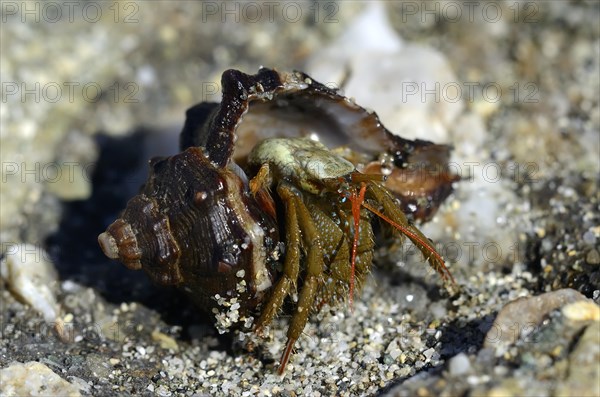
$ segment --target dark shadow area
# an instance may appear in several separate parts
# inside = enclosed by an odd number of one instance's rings
[[[444,363],[436,366],[426,366],[413,375],[398,379],[386,386],[378,395],[387,395],[394,388],[402,384],[409,379],[416,377],[421,377],[442,376],[442,371],[446,368],[449,359],[460,353],[471,354],[476,352],[480,352],[483,347],[486,335],[490,328],[497,313],[494,313],[465,323],[459,319],[455,320],[438,328],[442,333],[440,340],[442,347],[440,351],[440,358],[444,360]],[[494,359],[493,355],[491,356],[490,371],[492,370]]]
[[[54,262],[62,280],[71,280],[95,290],[107,301],[118,305],[122,302],[138,302],[149,308],[157,311],[166,323],[183,326],[186,336],[186,325],[195,324],[205,321],[184,295],[175,289],[154,285],[143,271],[131,271],[118,262],[106,258],[98,245],[97,237],[108,225],[114,221],[125,207],[128,200],[137,193],[147,176],[149,159],[154,156],[174,153],[177,149],[178,138],[177,133],[161,134],[149,130],[141,129],[128,136],[115,138],[104,134],[98,134],[96,138],[100,153],[91,178],[92,194],[88,200],[63,202],[63,215],[58,230],[46,240],[46,247]]]
[[[469,354],[481,350],[483,346],[487,332],[490,330],[497,313],[492,314],[479,318],[473,320],[465,323],[460,319],[455,320],[448,324],[440,327],[442,334],[440,341],[442,342],[441,357],[446,360],[462,352]]]
[[[107,259],[98,246],[97,237],[125,206],[129,198],[136,193],[143,180],[137,180],[136,174],[144,167],[147,160],[143,158],[143,145],[147,132],[138,131],[131,135],[120,139],[100,134],[96,138],[100,153],[91,178],[92,188],[92,195],[86,200],[63,202],[63,215],[57,231],[47,239],[46,244],[60,274],[61,281],[69,279],[98,290],[107,301],[115,303],[128,299],[139,299],[144,296],[149,286],[145,281],[142,273],[130,271],[116,262]]]

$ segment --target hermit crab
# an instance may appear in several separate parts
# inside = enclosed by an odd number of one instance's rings
[[[106,256],[120,261],[131,269],[144,269],[155,282],[181,287],[201,309],[213,315],[220,333],[235,327],[252,328],[259,332],[271,322],[289,299],[295,306],[287,333],[287,342],[278,371],[283,373],[293,348],[312,314],[326,304],[334,305],[345,299],[352,300],[372,266],[374,247],[373,221],[379,220],[382,225],[406,237],[423,253],[430,264],[445,280],[454,280],[431,243],[413,224],[413,219],[428,219],[450,192],[457,177],[446,170],[450,148],[425,141],[412,141],[393,135],[380,122],[376,114],[359,106],[336,90],[320,84],[302,72],[285,73],[262,67],[254,76],[230,69],[222,74],[222,103],[202,103],[189,109],[180,142],[182,152],[171,157],[151,159],[149,179],[138,194],[130,200],[122,214],[97,238]]]

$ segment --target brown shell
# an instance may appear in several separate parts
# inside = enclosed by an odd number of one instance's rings
[[[153,280],[161,284],[172,285],[183,288],[200,307],[209,310],[216,306],[215,294],[227,299],[235,297],[241,306],[241,310],[248,308],[254,309],[272,283],[275,275],[273,255],[278,241],[276,225],[272,215],[263,211],[259,202],[248,195],[245,180],[228,168],[217,168],[207,159],[202,148],[192,147],[175,156],[152,160],[149,179],[139,194],[131,199],[122,215],[99,236],[100,245],[107,256],[119,260],[131,269],[144,269]]]

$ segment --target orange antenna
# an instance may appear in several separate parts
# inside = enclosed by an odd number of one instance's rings
[[[349,302],[351,310],[353,310],[353,297],[355,280],[355,266],[357,251],[359,234],[360,220],[360,209],[363,204],[364,206],[364,198],[366,190],[366,186],[365,182],[361,182],[361,186],[359,192],[355,190],[351,193],[350,199],[352,206],[352,212],[354,223],[354,234],[351,261],[351,268],[349,292]]]

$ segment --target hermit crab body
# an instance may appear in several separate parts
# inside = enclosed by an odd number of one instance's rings
[[[181,153],[171,157],[152,160],[150,176],[138,195],[131,199],[121,216],[98,237],[101,248],[108,257],[118,259],[131,269],[144,269],[156,282],[179,286],[204,310],[214,315],[217,326],[222,332],[241,324],[259,331],[269,324],[281,309],[286,298],[298,294],[287,335],[288,341],[278,370],[283,372],[293,347],[312,313],[327,303],[334,304],[352,296],[372,267],[374,244],[372,221],[376,218],[408,238],[422,251],[432,267],[446,279],[452,279],[442,260],[426,237],[415,228],[404,213],[416,219],[428,219],[451,191],[456,177],[446,171],[449,148],[424,141],[409,141],[393,135],[382,126],[377,116],[300,72],[284,73],[263,68],[254,76],[232,70],[224,72],[222,80],[223,96],[222,104],[202,103],[188,110],[186,124],[181,136]],[[389,176],[385,182],[381,174],[385,171]]]

